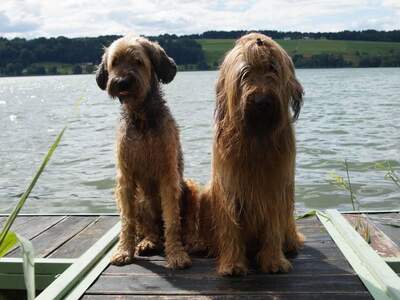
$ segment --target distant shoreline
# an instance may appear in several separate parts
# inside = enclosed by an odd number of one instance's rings
[[[355,32],[337,33],[333,37],[343,38],[337,40],[331,39],[328,32],[325,37],[322,33],[309,36],[298,33],[276,33],[277,37],[275,40],[288,52],[297,68],[332,68],[355,67],[400,67],[400,31],[392,31],[390,41],[383,40],[390,33],[384,32],[376,32],[371,38],[379,40],[350,40],[351,37],[355,38],[368,37],[368,35]],[[80,38],[70,39],[63,37],[46,39],[40,38],[32,40],[18,39],[8,40],[0,37],[0,77],[42,75],[90,74],[94,72],[103,52],[103,47],[108,45],[119,36],[105,36],[96,38]],[[164,35],[153,37],[177,63],[180,71],[216,70],[227,51],[232,48],[235,38],[204,38],[204,36],[235,36],[241,32],[211,32],[208,34],[178,37],[174,35]]]
[[[91,75],[95,76],[95,73],[83,73],[79,74],[46,74],[42,75],[38,74],[22,75],[12,75],[8,76],[4,75],[0,75],[0,79],[3,78],[21,78],[36,77],[65,76],[70,76]],[[325,70],[339,69],[337,70],[344,69],[391,69],[391,68],[395,69],[400,68],[400,67],[382,67],[378,66],[380,67],[316,67],[312,68],[304,67],[296,67],[297,70],[320,70],[327,69]],[[208,72],[217,71],[220,69],[210,69],[206,70],[180,70],[177,72]]]

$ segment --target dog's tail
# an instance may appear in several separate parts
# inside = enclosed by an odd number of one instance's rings
[[[183,242],[189,253],[208,252],[208,248],[205,235],[205,228],[207,228],[208,217],[204,217],[209,215],[208,207],[203,196],[203,191],[201,186],[191,179],[185,179],[182,185],[181,211],[182,233]]]

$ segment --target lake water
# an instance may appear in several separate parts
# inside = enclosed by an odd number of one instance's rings
[[[114,139],[119,117],[119,102],[112,100],[96,86],[94,75],[69,76],[0,78],[0,213],[9,212],[27,186],[51,144],[64,125],[68,123],[68,128],[60,145],[30,196],[23,211],[30,213],[71,212],[116,212],[113,193],[115,171],[114,160]],[[346,176],[343,160],[348,159],[353,188],[363,209],[400,209],[400,189],[384,177],[385,171],[376,169],[375,164],[388,160],[399,173],[400,165],[400,68],[383,69],[336,69],[298,70],[298,75],[306,91],[305,102],[296,126],[298,151],[297,168],[296,205],[298,210],[331,208],[351,209],[348,193],[329,183],[330,173]],[[180,72],[171,84],[164,86],[166,98],[180,127],[185,161],[185,175],[205,184],[209,179],[210,169],[214,99],[214,89],[217,71],[204,72]]]

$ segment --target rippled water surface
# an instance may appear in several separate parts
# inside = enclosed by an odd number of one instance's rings
[[[9,212],[30,181],[48,148],[64,125],[68,123],[68,128],[60,145],[27,202],[24,212],[115,212],[113,190],[115,173],[114,160],[114,139],[119,117],[119,105],[96,87],[94,75],[71,76],[0,78],[0,212]],[[346,175],[343,165],[345,157],[349,162],[352,184],[362,208],[369,209],[386,209],[400,208],[400,189],[384,177],[385,171],[376,169],[375,164],[388,160],[399,173],[400,165],[400,68],[386,69],[343,69],[299,70],[298,75],[306,91],[305,103],[296,126],[298,147],[296,200],[298,209],[321,208],[351,209],[348,193],[328,182],[331,172],[342,176]],[[181,72],[171,84],[164,86],[166,98],[180,127],[185,161],[185,174],[204,184],[209,180],[212,136],[212,119],[214,104],[214,88],[217,72]]]

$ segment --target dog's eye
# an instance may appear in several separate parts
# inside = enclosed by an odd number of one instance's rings
[[[113,61],[112,59],[111,66],[112,67],[113,67],[117,66],[118,62],[117,58],[116,60],[115,58]]]

